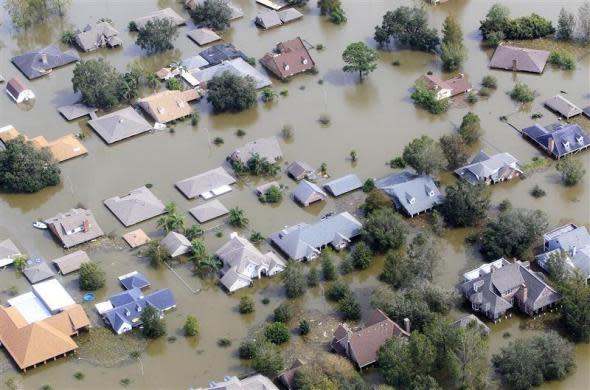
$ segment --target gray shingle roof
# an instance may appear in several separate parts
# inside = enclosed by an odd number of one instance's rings
[[[582,110],[574,104],[560,95],[555,95],[544,102],[545,105],[550,109],[558,113],[562,116],[569,119],[571,117],[581,114]]]
[[[234,177],[229,174],[224,168],[220,167],[208,171],[186,179],[179,181],[175,185],[189,200],[200,195],[211,191],[221,187],[233,184],[236,181]]]
[[[201,205],[195,207],[189,210],[190,214],[201,223],[203,223],[222,216],[228,213],[229,211],[219,200],[215,199]]]
[[[229,158],[236,161],[240,161],[245,164],[256,153],[260,158],[265,159],[272,163],[281,159],[282,159],[282,152],[277,138],[273,136],[268,138],[263,138],[252,141],[237,149],[229,156]]]
[[[362,187],[362,183],[358,177],[354,174],[349,174],[331,181],[323,185],[332,195],[336,197],[346,193],[357,189]]]
[[[171,8],[166,8],[161,10],[155,11],[145,16],[139,18],[133,19],[138,28],[143,27],[148,21],[156,19],[162,19],[166,18],[171,19],[176,26],[180,26],[185,24],[186,20],[177,13]]]
[[[104,204],[119,220],[124,226],[130,226],[162,214],[166,212],[165,205],[147,188],[144,186],[131,191],[126,195],[121,197],[117,196],[105,200]]]
[[[34,284],[53,277],[55,276],[55,273],[47,263],[43,261],[39,261],[41,262],[26,267],[23,271],[23,273],[30,283]]]
[[[585,226],[577,226],[573,224],[561,226],[544,235],[544,252],[536,257],[537,263],[546,270],[548,260],[552,254],[562,251],[566,257],[566,264],[572,269],[576,268],[586,276],[586,278],[590,278],[590,234]]]
[[[60,106],[62,107],[58,107],[58,112],[65,117],[68,121],[79,118],[86,115],[90,115],[92,113],[96,112],[96,108],[88,106],[82,103],[75,103],[75,104]]]
[[[277,11],[271,10],[267,10],[260,12],[256,15],[255,22],[256,24],[264,29],[267,29],[282,25],[282,22]]]
[[[305,162],[297,160],[299,161],[292,161],[287,168],[287,173],[294,179],[298,181],[310,176],[315,176],[315,169]]]
[[[303,14],[296,9],[294,8],[288,8],[278,12],[279,17],[283,23],[288,23],[294,21],[303,17]]]
[[[83,51],[91,51],[103,47],[114,47],[122,44],[122,40],[118,37],[119,33],[110,23],[104,21],[94,24],[88,24],[82,31],[78,31],[75,37],[76,43]]]
[[[195,42],[200,46],[203,46],[221,39],[221,37],[212,30],[208,28],[198,28],[187,33],[187,36]]]
[[[214,77],[219,76],[226,72],[242,77],[251,77],[255,83],[257,89],[263,88],[272,84],[271,80],[265,75],[249,64],[241,58],[235,58],[210,67],[204,68],[192,73],[193,76],[200,82],[208,82]]]
[[[442,203],[443,197],[438,188],[431,177],[427,175],[418,175],[405,171],[398,174],[394,174],[378,180],[375,182],[375,186],[383,191],[390,196],[398,209],[402,209],[408,216],[413,216],[430,209]]]
[[[304,180],[298,184],[293,193],[293,198],[304,206],[307,206],[312,203],[326,199],[327,195],[321,188],[314,183]]]
[[[10,264],[14,258],[20,254],[20,252],[16,245],[10,239],[6,239],[0,242],[0,267]],[[10,259],[3,262],[2,259]]]
[[[196,55],[191,57],[183,59],[180,64],[186,71],[191,72],[197,71],[201,69],[209,66],[209,64],[203,57],[199,55]]]
[[[73,272],[79,270],[82,264],[91,261],[86,252],[81,250],[79,250],[58,258],[57,258],[52,261],[62,275],[66,275]]]
[[[189,252],[191,248],[191,244],[189,240],[183,235],[175,232],[169,232],[166,236],[161,242],[161,244],[167,251],[171,257],[175,257]]]
[[[126,108],[110,113],[96,119],[89,120],[88,123],[101,137],[108,144],[114,143],[122,140],[151,130],[152,126],[132,107],[126,107]]]
[[[545,67],[548,58],[550,54],[548,51],[514,47],[503,45],[499,45],[496,49],[489,65],[492,68],[498,68],[508,70],[513,70],[537,73],[542,73]]]
[[[272,234],[270,238],[274,244],[278,246],[286,255],[295,260],[301,260],[307,257],[308,258],[314,253],[318,253],[319,249],[329,244],[336,246],[359,235],[361,231],[362,224],[348,212],[345,212],[325,218],[313,224],[301,223]]]
[[[590,137],[579,125],[575,124],[556,125],[552,126],[554,130],[552,131],[537,124],[522,130],[523,134],[549,153],[554,158],[560,158],[580,150],[587,148],[590,144]],[[553,144],[553,150],[550,149]]]
[[[89,210],[78,208],[80,209],[72,209],[64,213],[60,213],[55,216],[44,221],[52,233],[61,241],[66,249],[97,238],[104,234],[94,217],[93,213]]]
[[[13,57],[11,60],[16,67],[29,79],[34,79],[45,75],[53,69],[81,60],[76,51],[72,50],[61,52],[57,46],[53,45],[49,45],[49,46],[31,51],[24,54]]]
[[[476,184],[482,182],[495,182],[510,178],[515,174],[523,173],[518,164],[518,160],[510,154],[506,152],[497,154],[490,156],[481,150],[471,163],[456,170],[455,173],[460,177],[472,184]]]

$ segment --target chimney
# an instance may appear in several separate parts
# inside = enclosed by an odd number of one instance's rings
[[[548,153],[551,154],[552,154],[555,146],[555,141],[553,137],[550,137],[548,140]]]
[[[577,251],[577,247],[575,245],[571,247],[571,255],[572,257],[576,255]]]
[[[517,71],[517,61],[518,60],[514,59],[512,61],[512,69],[513,71]]]
[[[464,78],[464,74],[462,73],[460,73],[458,78],[463,79]]]
[[[47,55],[46,53],[42,53],[41,56],[41,62],[46,65],[48,62]]]
[[[404,318],[403,320],[404,326],[404,330],[408,333],[410,333],[410,326],[411,328],[410,319],[408,318]]]
[[[528,297],[528,287],[524,284],[521,285],[522,291],[522,297],[523,303],[527,301]]]

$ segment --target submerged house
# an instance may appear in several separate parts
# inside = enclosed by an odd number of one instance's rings
[[[498,320],[512,308],[516,307],[527,315],[532,316],[552,308],[561,300],[561,295],[554,290],[544,279],[542,275],[531,270],[528,262],[516,261],[512,263],[502,259],[502,267],[491,266],[488,271],[481,268],[477,269],[478,276],[461,284],[460,289],[467,300],[471,303],[473,311],[478,312],[494,321]]]
[[[206,200],[223,194],[232,191],[231,185],[236,182],[235,178],[231,175],[222,167],[219,167],[180,181],[174,184],[178,190],[188,199],[192,199],[199,196]]]
[[[221,62],[221,63],[195,71],[191,75],[198,81],[201,88],[206,89],[209,81],[215,77],[222,75],[226,72],[242,77],[250,77],[255,83],[256,89],[260,89],[268,86],[272,84],[271,80],[265,75],[248,63],[243,59],[238,57],[234,59]]]
[[[7,94],[18,104],[29,100],[35,99],[35,95],[33,91],[26,86],[17,78],[12,78],[7,82],[6,89]]]
[[[335,197],[337,197],[349,192],[356,190],[362,187],[363,185],[359,178],[354,174],[350,174],[333,180],[325,184],[324,183],[324,188],[329,192]]]
[[[302,180],[297,186],[293,192],[293,198],[304,207],[306,207],[313,203],[327,199],[327,194],[317,185],[313,183],[306,180]]]
[[[471,163],[456,170],[455,173],[461,178],[472,184],[494,184],[498,182],[509,180],[519,176],[524,173],[520,168],[517,159],[507,152],[497,154],[490,156],[481,150],[471,162]]]
[[[299,19],[303,17],[303,14],[294,8],[288,8],[280,11],[270,10],[259,12],[256,16],[254,21],[256,25],[264,29],[268,29],[276,27]]]
[[[0,268],[4,267],[13,263],[15,258],[21,255],[20,251],[13,242],[9,239],[4,239],[6,240],[0,241]]]
[[[35,284],[54,277],[55,273],[53,269],[44,261],[40,259],[35,259],[22,270],[23,274],[31,284]]]
[[[305,162],[297,160],[299,161],[292,161],[287,168],[287,174],[292,178],[297,181],[305,179],[315,180],[316,176],[315,169]]]
[[[574,224],[566,224],[555,229],[543,235],[544,244],[543,248],[543,252],[535,257],[536,262],[547,271],[549,258],[553,255],[562,254],[566,265],[570,271],[578,270],[586,279],[590,279],[590,234],[585,226],[578,226]]]
[[[60,213],[53,217],[45,220],[44,222],[52,233],[62,244],[66,249],[100,237],[104,234],[91,211],[80,208],[76,209],[72,209],[64,213]]]
[[[258,374],[252,376],[241,379],[235,376],[225,376],[222,381],[210,381],[207,387],[200,387],[194,390],[279,390],[268,377]]]
[[[212,46],[200,52],[199,55],[207,61],[208,66],[212,66],[217,65],[225,61],[229,61],[238,58],[240,58],[246,61],[248,58],[243,52],[239,50],[231,43],[221,43]]]
[[[463,74],[459,74],[457,77],[447,80],[443,80],[435,76],[426,74],[421,79],[427,89],[434,91],[436,94],[436,99],[440,100],[452,97],[464,93],[470,92],[473,88],[471,84]]]
[[[544,102],[545,106],[556,113],[567,119],[582,114],[583,110],[562,96],[560,95],[555,95],[549,99]]]
[[[93,25],[89,24],[81,30],[77,30],[75,36],[75,42],[82,50],[87,52],[96,50],[105,47],[111,48],[123,45],[119,36],[119,32],[112,26],[112,24],[106,21],[102,21]]]
[[[318,257],[324,247],[331,245],[334,249],[339,250],[346,248],[354,238],[361,234],[362,224],[353,216],[347,212],[325,217],[318,221],[312,224],[302,223],[286,228],[269,236],[270,240],[286,255],[295,261],[312,260]]]
[[[187,36],[196,43],[200,46],[202,46],[221,40],[220,36],[212,30],[208,28],[198,28],[187,33]]]
[[[169,256],[173,258],[190,252],[192,248],[191,243],[185,236],[179,233],[171,231],[162,239],[161,244],[167,252]]]
[[[311,70],[315,67],[315,63],[312,58],[302,38],[298,37],[291,40],[278,43],[275,51],[267,53],[260,59],[260,63],[281,80],[285,80],[297,74],[306,72]]]
[[[156,19],[170,19],[174,25],[179,26],[186,24],[186,20],[177,13],[171,8],[165,8],[165,9],[154,11],[147,15],[133,20],[138,29],[144,26],[147,22],[152,21]]]
[[[127,227],[144,221],[166,213],[166,207],[147,187],[142,186],[121,197],[117,196],[104,200],[105,206],[112,212],[123,225]]]
[[[141,229],[137,229],[122,235],[123,240],[132,248],[135,248],[147,244],[150,240],[149,236]]]
[[[165,123],[189,116],[193,113],[193,109],[189,103],[199,98],[200,96],[198,91],[194,89],[189,89],[184,91],[172,90],[162,91],[138,100],[139,106],[158,123]]]
[[[229,211],[219,200],[215,199],[190,209],[189,212],[199,223],[204,223],[209,221],[220,217],[229,213]]]
[[[223,267],[221,271],[223,275],[220,279],[221,284],[231,293],[241,288],[246,287],[252,284],[254,279],[260,278],[266,276],[272,276],[283,271],[286,267],[285,262],[278,257],[274,252],[268,252],[263,254],[249,241],[236,233],[232,233],[228,242],[215,252],[215,256],[223,262]]]
[[[61,275],[66,275],[77,271],[81,268],[82,264],[87,263],[91,261],[86,252],[82,250],[78,250],[53,260],[51,261],[58,270]]]
[[[410,326],[409,319],[405,318],[405,330],[392,320],[380,310],[376,309],[370,314],[369,319],[363,328],[352,330],[346,322],[339,325],[335,332],[334,337],[330,345],[335,352],[349,358],[360,369],[377,362],[377,356],[380,347],[393,337],[409,337],[410,333]]]
[[[546,127],[536,124],[522,130],[522,135],[542,149],[546,151],[549,156],[555,159],[559,159],[564,157],[581,151],[590,146],[590,137],[578,124],[558,124]]]
[[[132,107],[127,107],[122,109],[88,121],[88,123],[100,136],[108,145],[142,133],[152,130],[152,126]]]
[[[536,50],[525,48],[516,47],[500,44],[496,49],[490,62],[488,67],[493,68],[516,71],[535,73],[542,73],[545,67],[550,54],[550,51],[540,50]]]
[[[427,175],[418,175],[405,171],[400,173],[391,175],[375,181],[376,188],[383,190],[392,200],[397,209],[411,217],[427,211],[442,203],[443,197],[438,188],[431,177]]]
[[[228,157],[229,161],[239,162],[243,164],[247,164],[248,160],[256,155],[261,159],[266,159],[269,163],[274,163],[282,159],[283,155],[277,138],[273,136],[273,137],[259,139],[247,143],[243,146],[233,151]]]
[[[68,50],[62,53],[56,45],[49,45],[49,46],[31,51],[11,58],[11,62],[30,80],[44,76],[50,73],[53,69],[61,67],[74,62],[80,61],[80,58],[77,52],[73,50]]]

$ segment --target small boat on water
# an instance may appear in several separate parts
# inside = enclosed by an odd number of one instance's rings
[[[33,224],[34,227],[40,229],[46,229],[49,227],[46,224],[40,221],[35,221]]]

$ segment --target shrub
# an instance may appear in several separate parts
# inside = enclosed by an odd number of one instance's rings
[[[352,260],[350,256],[346,256],[342,261],[340,264],[340,274],[345,275],[350,273],[354,270],[354,266]]]
[[[437,100],[435,92],[430,90],[423,86],[417,85],[414,91],[411,96],[415,104],[433,114],[440,114],[448,110],[448,99]]]
[[[75,44],[75,39],[76,35],[74,31],[69,30],[65,30],[67,31],[64,31],[61,37],[61,42],[66,45],[68,45],[70,46]]]
[[[246,132],[242,129],[237,129],[235,133],[237,137],[242,137],[246,135]]]
[[[194,224],[192,226],[186,229],[185,228],[184,234],[187,239],[192,242],[195,239],[203,236],[204,232],[200,225]]]
[[[166,88],[169,90],[182,90],[182,82],[178,79],[174,77],[170,78],[166,81]]]
[[[363,183],[362,190],[363,192],[368,193],[375,189],[375,184],[374,179],[370,178],[369,178]]]
[[[392,205],[392,200],[382,190],[375,188],[369,192],[362,207],[366,214],[368,215],[376,210],[383,209],[391,209]]]
[[[301,336],[302,335],[303,336],[309,334],[311,327],[310,322],[305,319],[302,319],[299,323],[298,328]]]
[[[230,346],[231,346],[232,342],[230,339],[226,338],[221,338],[217,340],[217,345],[222,348],[226,348]]]
[[[284,343],[288,341],[290,337],[289,328],[283,323],[279,322],[275,322],[267,326],[264,333],[266,339],[272,343],[277,345]]]
[[[581,180],[585,173],[584,163],[580,159],[576,159],[571,156],[562,159],[557,163],[556,167],[557,171],[561,173],[563,181],[566,186],[574,186]]]
[[[79,371],[76,372],[75,372],[73,376],[74,376],[75,379],[79,380],[83,380],[85,376],[84,373],[83,373]]]
[[[576,66],[576,62],[574,57],[570,54],[564,51],[553,51],[550,55],[548,61],[549,63],[564,70],[574,70]]]
[[[274,323],[275,322],[288,323],[290,320],[292,316],[292,309],[291,307],[288,303],[284,302],[279,305],[273,312]]]
[[[87,291],[94,291],[101,288],[105,285],[105,273],[100,267],[97,263],[91,262],[87,262],[80,265],[79,276],[79,281],[80,289]]]
[[[532,39],[544,37],[553,34],[555,30],[552,25],[551,21],[543,18],[533,13],[529,16],[525,16],[514,19],[510,19],[509,9],[502,5],[494,4],[488,12],[485,19],[480,22],[480,30],[485,41],[495,43],[505,38],[511,40]]]
[[[244,296],[240,298],[239,306],[239,310],[240,314],[246,314],[253,313],[255,310],[255,303],[253,299],[249,296]]]
[[[307,275],[307,285],[310,287],[316,287],[319,285],[320,279],[320,273],[316,267],[312,267],[314,268],[311,268]]]
[[[273,377],[283,370],[283,361],[279,352],[269,343],[262,343],[257,346],[255,355],[253,360],[252,367],[254,370],[261,374],[269,377]]]
[[[213,139],[213,144],[219,146],[223,144],[224,144],[224,140],[223,138],[218,136]]]
[[[419,138],[412,140],[409,144],[404,147],[403,154],[403,160],[410,166],[415,169],[417,173],[430,175],[445,166],[445,157],[441,146],[431,138],[425,135],[424,135]]]
[[[277,96],[277,93],[270,87],[264,87],[261,92],[261,99],[265,102],[270,102],[274,101]]]
[[[477,94],[475,92],[471,91],[472,92],[467,93],[465,97],[465,101],[470,104],[473,104],[477,102],[478,100]]]
[[[461,136],[456,134],[450,135],[445,135],[441,137],[439,141],[447,162],[447,169],[454,170],[466,164],[469,157],[469,151],[466,144]]]
[[[547,192],[537,185],[535,185],[531,191],[531,195],[536,198],[540,198],[545,196]]]
[[[423,8],[402,6],[393,11],[389,11],[383,16],[383,20],[381,26],[375,26],[374,40],[381,46],[388,44],[393,39],[398,44],[414,50],[419,50],[429,52],[435,50],[440,41],[436,30],[428,27],[428,20],[426,11]]]
[[[265,203],[277,203],[281,201],[282,199],[282,192],[280,188],[275,185],[274,185],[267,189],[265,193],[260,196],[260,200]]]
[[[261,302],[265,305],[266,305],[270,303],[270,299],[266,297],[264,298],[263,298]]]
[[[353,249],[350,256],[353,264],[355,268],[360,269],[364,269],[368,268],[371,263],[373,259],[371,251],[367,244],[363,242],[359,242]]]
[[[16,271],[22,272],[26,267],[27,265],[27,259],[25,256],[19,255],[21,256],[17,256],[14,258],[13,265]]]
[[[346,22],[347,18],[344,11],[339,7],[335,7],[330,13],[329,18],[332,23],[338,25]]]
[[[246,217],[244,212],[241,208],[237,207],[235,207],[229,210],[229,224],[232,226],[240,228],[244,227],[249,224],[249,219]]]
[[[330,124],[331,120],[330,116],[326,114],[322,114],[321,116],[320,114],[319,120],[318,118],[319,123],[323,125],[323,126],[327,126]]]
[[[491,89],[496,89],[497,87],[497,81],[496,77],[489,75],[485,75],[487,76],[484,76],[481,83],[483,87]]]
[[[337,302],[349,295],[353,294],[348,285],[345,281],[341,280],[337,280],[337,281],[330,285],[326,290],[325,295],[328,300]]]
[[[395,169],[402,169],[406,167],[406,163],[402,157],[397,157],[391,160],[390,160],[389,164],[390,168]]]
[[[138,29],[137,25],[135,21],[130,21],[128,25],[128,30],[131,32],[137,32],[138,30]]]
[[[369,245],[373,249],[380,252],[397,249],[404,244],[406,235],[408,231],[405,223],[399,214],[395,213],[390,209],[379,209],[370,213],[362,230],[362,237]]]
[[[198,335],[200,327],[199,328],[199,323],[196,317],[189,314],[186,318],[185,322],[183,327],[185,335],[190,337]]]
[[[257,346],[255,341],[245,341],[240,344],[238,351],[239,357],[242,359],[253,359],[256,353]]]
[[[260,242],[264,241],[265,238],[264,237],[261,233],[256,231],[252,231],[251,236],[250,234],[249,241],[250,241],[255,244],[259,244]]]
[[[290,263],[282,274],[283,278],[283,283],[287,297],[290,298],[295,298],[304,295],[306,290],[306,281],[300,264]]]
[[[282,137],[286,140],[290,140],[293,136],[294,135],[294,131],[293,126],[289,125],[284,125],[281,131],[281,133]]]
[[[162,52],[174,48],[172,41],[178,37],[177,27],[171,19],[167,18],[157,18],[148,21],[144,26],[138,29],[138,35],[135,43],[150,54]]]
[[[459,130],[459,134],[463,139],[468,146],[478,141],[482,134],[479,115],[469,112],[463,117]]]
[[[535,91],[533,90],[525,84],[520,82],[517,82],[514,87],[509,93],[509,96],[514,100],[521,103],[525,103],[532,102],[535,97]]]
[[[335,264],[329,250],[325,249],[320,256],[321,260],[321,264],[323,279],[327,281],[331,281],[336,280],[338,276]]]
[[[203,27],[207,27],[217,31],[223,31],[230,26],[230,20],[232,13],[232,11],[226,1],[220,0],[209,0],[202,2],[197,2],[195,9],[190,12],[192,18],[196,25]]]
[[[355,321],[359,320],[361,317],[361,312],[360,305],[354,295],[352,294],[346,296],[338,302],[338,310],[342,315],[344,320],[348,320]]]
[[[215,112],[239,112],[247,109],[253,106],[256,102],[256,88],[254,80],[249,77],[242,77],[226,71],[220,75],[213,77],[208,83],[208,95],[207,99],[212,105]]]

